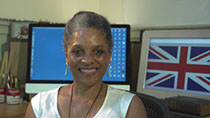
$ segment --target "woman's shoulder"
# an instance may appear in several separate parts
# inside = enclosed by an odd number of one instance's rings
[[[109,85],[108,86],[107,94],[106,96],[103,109],[103,113],[102,111],[99,116],[106,115],[104,116],[111,117],[117,117],[122,116],[120,117],[125,117],[130,104],[134,96],[135,95],[124,90],[115,88]],[[114,111],[115,112],[109,113],[107,113],[107,110],[108,112],[111,107],[113,112]]]
[[[108,93],[115,94],[113,95],[127,96],[133,97],[134,95],[134,94],[122,89],[118,89],[111,86],[108,86]]]
[[[36,95],[40,95],[42,97],[47,96],[51,96],[57,94],[58,94],[58,92],[60,88],[60,87],[47,91],[40,92]]]
[[[48,91],[40,92],[35,96],[32,98],[31,102],[32,108],[33,110],[35,115],[38,116],[38,117],[43,115],[43,116],[47,114],[45,113],[50,113],[52,111],[54,112],[51,114],[55,114],[56,116],[57,111],[56,113],[57,109],[56,111],[57,106],[56,108],[57,104],[57,97],[60,86],[59,88],[53,89]]]
[[[119,89],[109,86],[108,89],[108,93],[107,91],[108,96],[111,96],[111,99],[114,100],[115,99],[117,101],[121,101],[122,103],[126,102],[130,103],[134,96],[134,94],[129,92],[125,90]]]
[[[49,100],[50,98],[50,100],[58,98],[56,97],[58,94],[58,92],[60,87],[58,88],[47,91],[40,92],[32,98],[32,106],[34,102],[35,103],[40,102],[38,103],[42,102],[45,102]]]

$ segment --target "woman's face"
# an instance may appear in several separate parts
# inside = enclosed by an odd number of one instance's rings
[[[93,84],[101,82],[103,77],[106,72],[108,64],[110,64],[111,54],[108,50],[109,48],[107,42],[105,38],[100,31],[94,28],[81,28],[74,33],[68,45],[67,50],[65,54],[66,58],[66,61],[69,65],[70,70],[74,78],[74,81],[77,82],[89,85],[93,85]]]

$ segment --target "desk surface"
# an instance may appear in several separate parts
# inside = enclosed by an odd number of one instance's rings
[[[18,104],[12,104],[0,103],[0,118],[24,118],[26,110],[28,106],[28,103]]]

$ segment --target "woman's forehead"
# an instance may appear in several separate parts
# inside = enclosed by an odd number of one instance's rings
[[[87,45],[107,45],[107,41],[103,34],[98,30],[93,28],[84,28],[80,29],[75,32],[74,33],[69,43],[71,45],[84,45],[82,44]]]
[[[93,35],[93,34],[96,35],[104,36],[102,32],[98,29],[93,27],[89,27],[91,28],[79,28],[76,30],[75,31],[73,34],[73,36],[80,36]]]

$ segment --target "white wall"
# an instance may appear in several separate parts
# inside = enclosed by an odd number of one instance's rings
[[[106,17],[111,23],[119,24],[124,22],[123,15],[124,15],[123,13],[124,7],[123,9],[124,5],[122,4],[124,4],[123,0],[100,0],[99,7],[99,13],[100,13]]]
[[[60,13],[61,15],[62,21],[66,22],[71,18],[72,18],[73,15],[79,11],[92,11],[98,13],[99,13],[99,0],[62,0],[62,12]],[[57,0],[59,1],[61,0]]]
[[[65,22],[70,18],[77,12],[81,10],[88,10],[98,12],[99,10],[99,1],[97,0],[50,0],[3,0],[5,1],[1,1],[0,8],[0,17],[3,18],[7,18],[25,20],[31,20],[40,21],[38,20],[47,21],[45,20],[52,22]]]
[[[30,20],[45,20],[53,22],[66,22],[70,18],[77,12],[81,10],[88,10],[96,12],[101,14],[108,18],[111,23],[127,23],[133,26],[145,27],[160,26],[183,25],[208,24],[210,24],[210,14],[207,12],[210,11],[210,4],[209,0],[1,0],[0,9],[0,18],[11,18],[25,20],[23,19]]]
[[[209,0],[124,0],[124,9],[125,7],[124,14],[124,19],[125,23],[128,23],[138,27],[144,27],[163,26],[168,26],[187,25],[191,25],[210,24],[210,13],[209,15],[210,8],[210,4]]]
[[[93,11],[101,14],[105,16],[110,22],[115,23],[123,23],[123,0],[71,0],[2,0],[4,1],[0,1],[0,18],[18,19],[23,20],[33,20],[38,21],[43,20],[41,21],[60,22],[66,22],[77,12],[82,10]]]
[[[0,8],[0,17],[4,18],[8,18],[26,20],[38,20],[38,22],[41,18],[43,20],[58,21],[62,17],[60,13],[62,12],[62,5],[60,0],[3,0],[5,1],[1,1]]]

